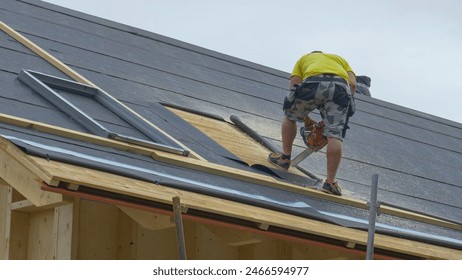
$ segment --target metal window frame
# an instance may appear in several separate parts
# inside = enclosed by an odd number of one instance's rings
[[[22,69],[18,75],[18,79],[27,85],[32,89],[91,132],[95,135],[141,146],[187,156],[190,152],[183,149],[172,146],[171,143],[166,143],[165,138],[161,137],[155,133],[156,129],[151,125],[139,117],[102,90],[82,83],[61,78],[30,70]],[[98,122],[53,89],[54,88],[76,94],[93,99],[129,124],[152,140],[152,142],[110,131]]]

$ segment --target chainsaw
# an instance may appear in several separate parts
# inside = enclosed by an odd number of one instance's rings
[[[317,122],[308,116],[304,121],[304,126],[300,128],[300,133],[304,142],[307,148],[301,153],[291,160],[291,165],[296,166],[302,161],[312,154],[312,153],[316,152],[320,150],[327,145],[327,138],[323,135],[324,129],[324,125],[323,121]]]

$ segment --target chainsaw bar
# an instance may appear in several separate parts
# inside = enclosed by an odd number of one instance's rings
[[[314,151],[310,148],[306,148],[305,150],[298,155],[292,160],[291,159],[291,164],[292,166],[296,166],[302,161],[312,154]]]

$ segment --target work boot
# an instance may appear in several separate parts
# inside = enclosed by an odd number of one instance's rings
[[[326,193],[332,194],[335,195],[340,196],[342,195],[342,191],[340,187],[337,182],[329,182],[325,181],[323,186],[321,190]]]
[[[270,153],[268,157],[269,162],[282,168],[286,170],[290,167],[290,155],[285,155],[281,153],[276,153],[272,152],[274,153]]]

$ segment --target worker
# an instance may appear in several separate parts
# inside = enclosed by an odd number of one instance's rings
[[[314,51],[301,57],[294,66],[290,79],[290,90],[284,101],[283,109],[284,113],[281,130],[282,140],[282,153],[271,153],[268,157],[270,162],[286,170],[290,167],[292,147],[297,131],[297,122],[303,122],[314,109],[318,109],[325,125],[324,135],[328,138],[326,154],[327,164],[327,175],[321,191],[331,194],[341,196],[343,192],[335,179],[342,157],[342,143],[344,135],[343,131],[346,125],[350,102],[355,91],[356,83],[355,74],[346,60],[338,55],[325,53],[318,51]]]

